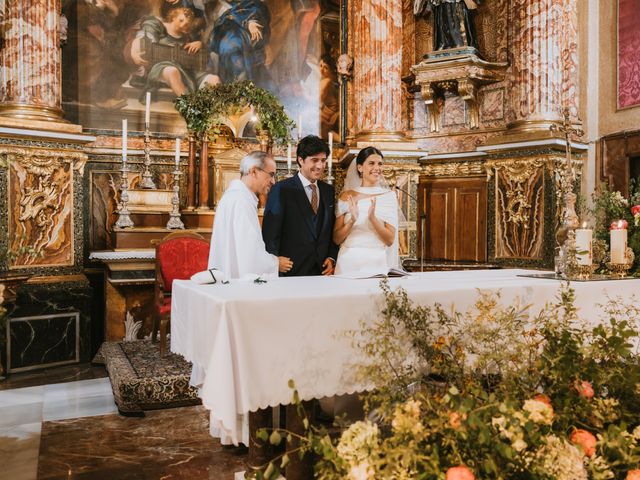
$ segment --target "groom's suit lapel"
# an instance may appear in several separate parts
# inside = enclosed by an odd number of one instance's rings
[[[292,177],[294,186],[294,197],[304,221],[314,237],[317,237],[317,233],[312,219],[313,215],[312,208],[301,181],[297,174]],[[321,202],[323,196],[321,193]]]

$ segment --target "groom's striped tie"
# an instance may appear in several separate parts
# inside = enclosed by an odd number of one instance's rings
[[[310,184],[309,186],[311,189],[311,206],[315,216],[316,213],[317,215],[318,205],[318,199],[317,188],[316,184]]]

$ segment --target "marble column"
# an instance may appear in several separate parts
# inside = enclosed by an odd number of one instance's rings
[[[577,116],[577,31],[576,0],[512,0],[510,4],[512,65],[512,106],[513,122],[511,126],[518,130],[548,130],[550,124],[562,121],[562,111],[573,103],[573,113]]]
[[[60,0],[5,0],[3,47],[0,51],[1,59],[0,94],[0,116],[21,119],[63,122],[63,113],[61,109],[61,78],[60,27]]]
[[[350,27],[352,42],[350,50],[354,59],[353,78],[353,133],[356,140],[372,141],[397,140],[403,139],[402,107],[403,95],[401,78],[402,58],[402,0],[354,0],[351,5],[350,18]]]

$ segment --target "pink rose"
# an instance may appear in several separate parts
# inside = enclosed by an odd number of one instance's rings
[[[595,453],[597,441],[594,435],[587,431],[582,429],[575,429],[570,436],[570,441],[575,444],[581,447],[585,455],[591,458]]]
[[[639,469],[636,469],[628,471],[626,478],[626,480],[640,480],[640,471]]]
[[[625,229],[629,228],[628,227],[628,222],[625,220],[620,220],[616,221],[613,221],[610,226],[610,230]]]
[[[459,429],[462,425],[462,421],[466,420],[467,416],[465,413],[461,414],[457,412],[449,412],[448,414],[450,426],[455,430]]]
[[[469,468],[463,465],[459,465],[461,466],[452,467],[447,470],[445,480],[475,480],[475,476]]]
[[[543,403],[549,406],[550,407],[552,407],[551,401],[549,397],[545,394],[536,394],[533,399]]]
[[[635,216],[640,215],[640,205],[636,205],[632,207],[631,210],[632,215]]]
[[[590,399],[594,397],[594,391],[592,386],[590,382],[586,381],[576,381],[575,388],[580,396]]]

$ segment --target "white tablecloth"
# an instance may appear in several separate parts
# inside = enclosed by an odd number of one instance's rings
[[[302,400],[367,390],[371,385],[357,382],[348,366],[358,362],[360,354],[350,347],[350,340],[341,334],[347,330],[359,329],[360,320],[371,321],[379,314],[383,301],[378,279],[354,280],[329,277],[274,278],[265,284],[241,282],[224,285],[198,285],[190,281],[174,281],[171,318],[171,349],[194,364],[193,382],[200,384],[203,403],[211,412],[211,432],[227,443],[248,443],[247,414],[260,408],[290,403],[293,394],[286,384],[293,378]],[[437,303],[463,311],[471,307],[477,298],[476,289],[499,291],[504,305],[519,301],[521,305],[533,304],[530,313],[537,313],[545,303],[554,301],[561,284],[558,280],[517,277],[525,270],[485,270],[416,273],[409,277],[390,279],[391,288],[403,287],[415,303],[429,305]],[[607,296],[621,296],[627,300],[640,291],[640,280],[621,280],[600,282],[574,282],[576,302],[582,318],[592,321],[599,319],[598,305],[607,302]]]

